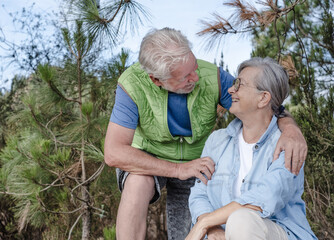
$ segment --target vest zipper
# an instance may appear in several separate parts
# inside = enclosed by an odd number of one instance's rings
[[[180,159],[182,162],[183,158],[183,142],[184,140],[182,136],[180,136],[180,148],[181,152],[180,150],[181,155],[181,159]]]

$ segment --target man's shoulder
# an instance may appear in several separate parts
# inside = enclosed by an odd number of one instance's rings
[[[214,64],[207,61],[201,59],[197,59],[197,63],[199,68],[203,68],[204,66],[204,68],[215,69],[216,71],[217,67],[215,64]]]
[[[138,72],[145,71],[141,68],[141,64],[140,66],[139,62],[137,62],[133,64],[126,69],[121,75],[121,77],[123,77],[129,75],[129,74]]]
[[[136,62],[125,70],[121,75],[117,81],[123,85],[128,83],[129,84],[134,84],[138,82],[142,83],[142,80],[148,78],[149,78],[147,73],[145,71],[141,66],[139,62]]]

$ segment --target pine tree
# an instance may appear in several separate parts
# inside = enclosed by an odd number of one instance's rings
[[[62,29],[62,35],[69,54],[65,62],[54,67],[48,64],[40,64],[37,68],[36,74],[31,75],[32,79],[26,90],[23,102],[25,106],[14,115],[10,115],[7,125],[17,130],[6,136],[6,146],[0,153],[1,169],[0,194],[11,196],[15,204],[15,216],[19,225],[18,231],[23,231],[28,224],[43,230],[43,238],[50,239],[81,238],[86,239],[101,237],[103,227],[115,223],[114,215],[109,215],[116,212],[115,205],[119,198],[115,177],[113,169],[105,168],[103,156],[103,141],[113,103],[114,92],[118,76],[129,66],[129,52],[124,50],[112,60],[110,64],[97,72],[92,66],[95,62],[102,61],[98,54],[103,48],[103,37],[107,36],[115,46],[122,27],[130,11],[131,20],[135,19],[136,10],[139,5],[134,1],[120,1],[103,8],[91,0],[73,1],[73,10],[78,18],[73,25]],[[130,22],[131,26],[136,22]],[[111,17],[107,18],[108,13]]]

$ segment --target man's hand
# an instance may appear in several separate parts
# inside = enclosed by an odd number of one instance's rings
[[[220,227],[222,226],[217,226],[210,228],[207,233],[208,240],[225,240],[225,231]]]
[[[211,158],[209,157],[202,157],[204,158],[200,158],[184,163],[177,164],[177,175],[180,180],[185,180],[192,177],[196,177],[206,184],[208,180],[210,180],[213,173],[215,169],[215,164]],[[207,177],[208,179],[205,178]]]
[[[307,154],[307,145],[306,141],[299,128],[295,125],[290,124],[289,126],[284,127],[282,134],[277,143],[276,148],[274,154],[274,161],[278,158],[281,151],[285,151],[285,167],[294,174],[297,176],[306,158]]]

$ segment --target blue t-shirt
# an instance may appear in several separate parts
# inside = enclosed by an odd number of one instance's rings
[[[190,119],[189,114],[187,107],[187,94],[178,94],[169,92],[168,97],[168,114],[167,119],[170,132],[173,136],[190,136],[192,135]],[[138,110],[137,106],[133,101],[122,88],[118,84],[116,91],[115,104],[113,108],[110,120],[112,122],[127,128],[136,129],[138,122]],[[219,102],[224,108],[229,109],[232,103],[231,96],[228,92],[228,88],[232,86],[234,77],[220,67],[221,95]]]

